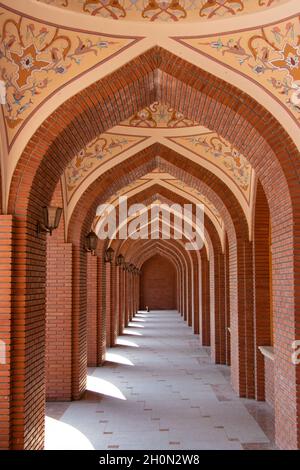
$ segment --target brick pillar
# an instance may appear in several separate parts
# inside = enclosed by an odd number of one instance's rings
[[[118,334],[118,313],[117,315],[118,307],[118,292],[117,285],[118,287],[117,280],[117,268],[114,263],[112,264],[111,265],[111,346],[115,346]]]
[[[112,326],[112,317],[111,319],[112,307],[111,303],[112,295],[111,291],[112,285],[112,269],[111,264],[107,262],[106,264],[105,262],[105,304],[106,326],[106,341],[107,347],[111,347],[112,343],[111,344]]]
[[[47,237],[47,272],[46,295],[46,400],[68,401],[72,399],[72,292],[72,244],[68,243],[64,243],[64,237],[63,228],[59,227],[52,235]]]
[[[130,311],[130,317],[132,321],[134,314],[134,277],[133,273],[130,273],[131,291]]]
[[[209,262],[207,256],[206,248],[202,248],[201,253],[201,292],[202,296],[201,303],[202,309],[201,307],[200,330],[200,341],[201,345],[206,346],[210,346],[210,285],[209,276],[210,278],[209,269]]]
[[[119,335],[122,335],[125,325],[125,308],[124,299],[125,295],[124,282],[124,276],[125,274],[123,269],[120,265],[118,268],[120,282],[119,283]]]
[[[214,363],[221,364],[226,364],[226,352],[225,311],[225,282],[224,259],[224,255],[220,250],[220,248],[214,247],[214,255],[212,254],[210,258],[210,316],[210,334],[211,356]]]
[[[264,357],[258,349],[259,346],[271,345],[271,310],[270,261],[270,230],[269,209],[267,199],[260,183],[258,182],[256,194],[256,201],[254,211],[254,219],[253,260],[254,268],[253,272],[254,286],[254,312],[255,334],[255,373],[256,391],[255,395],[257,400],[265,400],[265,364]],[[269,376],[271,373],[271,368],[269,368]]]
[[[230,273],[230,279],[231,281],[230,290],[236,293],[237,297],[236,301],[237,308],[231,308],[231,377],[233,387],[240,397],[255,398],[254,363],[254,339],[253,304],[253,264],[252,243],[245,238],[237,238],[236,253],[230,253],[231,257],[236,257],[236,263],[233,267],[237,269],[237,285],[233,285],[235,276]]]
[[[226,353],[226,363],[229,367],[231,363],[231,344],[230,321],[230,292],[229,288],[230,284],[229,265],[229,250],[228,239],[226,235],[224,260],[225,266],[224,270],[225,272],[225,284],[224,288],[225,294],[225,322]]]
[[[11,407],[11,449],[38,450],[44,448],[45,399],[45,330],[46,304],[45,300],[46,292],[46,238],[43,233],[37,238],[36,229],[36,219],[30,220],[16,215],[13,242],[13,279],[12,288],[13,292],[12,303],[13,318],[12,327],[12,353],[11,358],[12,366]]]
[[[87,334],[88,342],[87,340],[88,348],[87,354],[88,356],[88,367],[96,367],[98,364],[98,343],[99,339],[98,330],[99,332],[98,323],[98,285],[99,281],[98,276],[98,261],[97,256],[93,256],[88,253],[87,260]]]
[[[187,316],[187,320],[188,326],[192,327],[193,319],[193,294],[192,281],[193,283],[192,276],[192,269],[188,261],[187,276],[187,284],[188,288],[187,295],[187,305],[188,309]]]
[[[0,215],[0,450],[7,450],[10,446],[10,439],[11,423],[10,418],[11,408],[10,393],[12,368],[11,357],[11,339],[12,317],[12,271],[13,255],[12,251],[13,229],[13,217],[8,215]]]
[[[199,302],[200,298],[199,293],[200,295],[199,288],[200,290],[199,281],[199,268],[197,255],[195,253],[192,255],[193,259],[193,272],[194,270],[193,279],[194,286],[193,291],[193,301],[194,309],[193,328],[194,334],[199,334]]]
[[[97,347],[98,345],[97,356],[98,366],[100,366],[105,362],[106,344],[106,263],[105,263],[102,255],[101,254],[97,257],[98,271],[98,318]]]
[[[72,398],[75,400],[80,399],[86,388],[87,368],[87,284],[87,254],[83,247],[73,246],[73,303],[72,326]]]
[[[128,288],[128,273],[125,269],[124,278],[124,300],[125,312],[125,316],[124,323],[125,327],[127,327],[129,322],[129,316],[128,299],[129,295]]]

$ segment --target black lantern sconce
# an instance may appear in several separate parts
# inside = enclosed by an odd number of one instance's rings
[[[116,260],[116,266],[121,266],[119,267],[123,266],[123,265],[125,261],[124,256],[121,254],[119,254]]]
[[[53,230],[57,229],[60,221],[63,209],[59,207],[49,206],[44,206],[43,209],[43,219],[42,223],[38,221],[37,228],[37,233],[38,235],[43,232],[50,233],[48,234],[52,235]]]
[[[112,263],[114,251],[110,246],[105,252],[104,259],[105,263]]]
[[[135,268],[134,264],[130,264],[129,267],[129,271],[130,273],[134,273]]]
[[[128,272],[129,270],[129,263],[124,261],[123,266],[123,270]]]
[[[86,236],[85,241],[85,247],[86,251],[91,253],[94,257],[97,246],[98,242],[98,238],[95,232],[94,231],[90,231]]]

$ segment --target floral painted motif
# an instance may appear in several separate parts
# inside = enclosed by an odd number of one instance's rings
[[[172,180],[172,185],[179,187],[185,190],[190,194],[191,194],[196,197],[199,201],[201,203],[209,209],[217,220],[221,228],[223,228],[223,220],[219,212],[212,202],[204,195],[196,189],[186,185],[187,184],[179,180]]]
[[[231,15],[235,15],[243,11],[245,7],[244,6],[244,0],[207,0],[202,6],[199,11],[200,17],[206,17],[209,19],[217,15],[221,16],[230,14]]]
[[[217,134],[213,132],[203,134],[171,138],[171,140],[206,159],[210,161],[224,171],[238,186],[248,201],[250,191],[252,169],[250,164],[245,157],[238,152],[230,143],[226,141]]]
[[[177,39],[182,43],[189,46],[198,51],[213,58],[235,70],[239,71],[257,82],[277,98],[299,122],[300,118],[300,17],[294,17],[288,21],[258,29],[248,30],[232,34],[225,34],[221,37],[209,37],[183,38]]]
[[[121,4],[119,0],[85,0],[83,6],[83,11],[89,13],[93,16],[100,15],[105,17],[109,17],[115,19],[123,18],[126,16],[126,12],[124,8]]]
[[[289,0],[36,0],[42,2],[60,7],[66,8],[95,16],[99,16],[116,20],[124,19],[141,21],[142,20],[153,22],[176,22],[181,20],[194,21],[204,20],[221,17],[229,17],[264,9],[276,4],[287,2]]]
[[[164,1],[156,0],[148,0],[146,5],[142,12],[142,17],[151,20],[149,21],[162,20],[168,21],[169,20],[177,21],[183,19],[187,17],[187,12],[182,4],[179,0],[168,0],[170,1],[162,0]]]
[[[146,137],[125,136],[127,135],[108,133],[102,134],[91,142],[78,153],[68,165],[65,171],[65,177],[68,202],[70,200],[73,194],[85,178],[106,161],[118,155],[139,143],[143,141]]]
[[[197,123],[187,118],[181,113],[168,106],[163,104],[159,102],[154,102],[154,103],[138,112],[134,116],[127,120],[120,125],[128,126],[150,128],[172,128],[189,127],[198,125]]]
[[[86,34],[60,29],[54,26],[30,20],[2,10],[0,18],[0,79],[6,83],[7,95],[7,103],[4,111],[7,127],[8,139],[10,143],[26,119],[35,109],[40,104],[52,93],[72,79],[89,70],[136,41],[135,38],[118,37]]]

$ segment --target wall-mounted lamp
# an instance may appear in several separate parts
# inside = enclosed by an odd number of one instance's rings
[[[44,206],[43,209],[43,220],[42,222],[38,222],[37,227],[37,233],[38,235],[43,232],[50,233],[48,234],[52,235],[53,230],[57,229],[60,221],[63,209],[59,207],[49,206]]]
[[[129,270],[129,263],[124,261],[123,266],[123,270],[128,272]]]
[[[105,252],[104,259],[105,263],[112,263],[114,251],[110,246]]]
[[[86,235],[85,240],[85,248],[87,252],[91,252],[92,256],[93,255],[94,257],[98,242],[98,238],[95,232],[93,231],[91,231]]]
[[[119,254],[116,260],[116,264],[117,266],[121,266],[123,265],[125,260],[123,255],[121,254]]]
[[[134,264],[130,264],[129,267],[129,272],[134,273],[135,268]]]

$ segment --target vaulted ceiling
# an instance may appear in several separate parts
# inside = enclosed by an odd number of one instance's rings
[[[243,135],[236,143],[236,136],[216,132],[210,124],[210,116],[224,115],[225,107],[213,111],[216,96],[226,95],[226,106],[238,111],[241,101],[246,107],[248,97],[252,97],[272,114],[289,133],[294,142],[300,147],[300,36],[299,3],[294,0],[180,0],[176,1],[144,0],[40,0],[16,1],[3,0],[0,4],[1,42],[0,48],[1,78],[7,84],[7,104],[1,108],[1,167],[3,211],[7,208],[10,186],[18,162],[28,142],[44,128],[51,132],[51,119],[61,126],[48,148],[47,153],[73,154],[61,177],[67,227],[79,202],[89,188],[96,185],[106,201],[115,204],[119,195],[159,198],[167,194],[173,200],[180,198],[204,204],[207,216],[213,223],[223,244],[226,224],[214,201],[187,178],[212,174],[236,198],[248,224],[251,237],[252,210],[257,176],[243,153]],[[123,181],[118,172],[125,173],[127,168],[141,168],[142,162],[153,162]],[[238,101],[228,83],[240,90],[241,96]],[[172,169],[173,164],[184,171],[188,177]],[[119,185],[114,183],[111,176],[114,171]],[[257,136],[253,132],[253,146]],[[101,81],[109,75],[109,81]]]

